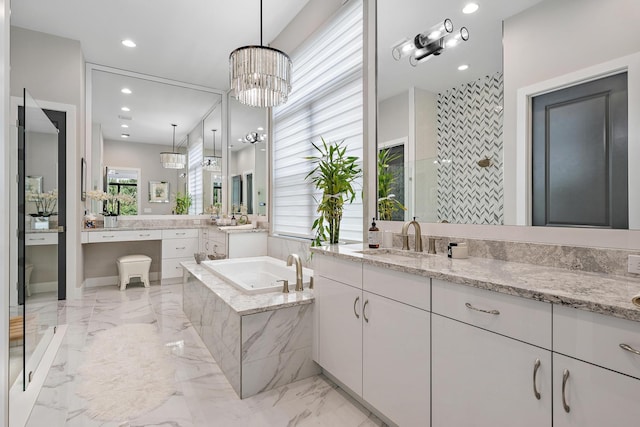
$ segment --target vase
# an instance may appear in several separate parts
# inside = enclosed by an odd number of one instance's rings
[[[32,229],[37,230],[48,230],[49,228],[49,216],[35,216],[33,217],[32,218]]]
[[[116,228],[118,223],[118,216],[113,215],[115,216],[104,216],[104,228]]]

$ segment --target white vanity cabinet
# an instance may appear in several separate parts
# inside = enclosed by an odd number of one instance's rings
[[[554,396],[554,426],[616,426],[637,425],[640,418],[640,405],[638,401],[640,394],[640,329],[640,323],[561,306],[555,306],[554,311]]]
[[[444,426],[550,426],[552,410],[551,315],[550,304],[525,299],[450,283],[434,279],[432,283],[432,427]]]
[[[428,312],[430,289],[428,278],[403,273],[323,256],[315,260],[315,292],[318,328],[318,363],[329,373],[395,423],[404,426],[425,426],[429,424],[430,410],[430,354],[429,337],[430,321]]]
[[[215,226],[204,228],[201,231],[201,243],[200,250],[209,254],[213,254],[214,252],[218,254],[223,254],[226,256],[227,252],[226,243],[226,238],[227,236],[225,232],[219,230],[217,226]]]
[[[162,234],[162,282],[165,283],[176,280],[181,279],[183,275],[183,270],[179,263],[185,261],[190,261],[194,259],[194,253],[199,251],[199,233],[198,229],[163,229]]]

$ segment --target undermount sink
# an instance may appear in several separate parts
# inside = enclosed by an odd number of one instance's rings
[[[398,260],[419,259],[435,256],[434,254],[429,254],[425,252],[416,252],[412,250],[405,250],[389,248],[385,248],[381,249],[367,249],[356,252],[369,256],[377,256],[382,257],[386,259],[393,260]]]

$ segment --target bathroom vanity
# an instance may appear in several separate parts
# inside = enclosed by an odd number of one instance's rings
[[[446,256],[409,253],[396,250],[362,251],[362,245],[342,245],[338,247],[314,248],[316,311],[314,358],[325,372],[353,395],[394,423],[404,426],[466,426],[470,425],[573,426],[634,425],[640,417],[637,397],[640,393],[640,309],[631,304],[631,297],[640,291],[638,279],[490,259],[476,258],[450,260]]]

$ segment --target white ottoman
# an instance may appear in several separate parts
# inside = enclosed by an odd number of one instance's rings
[[[127,285],[132,277],[139,277],[144,284],[145,287],[149,287],[149,273],[151,261],[151,258],[145,255],[128,255],[117,258],[117,264],[119,276],[119,282],[120,290],[125,290]]]

